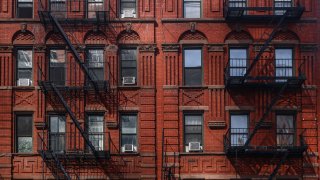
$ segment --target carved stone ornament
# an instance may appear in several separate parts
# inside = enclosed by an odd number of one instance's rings
[[[316,51],[318,47],[317,48],[317,44],[301,44],[300,47],[300,51],[303,52],[315,52]]]
[[[118,48],[118,46],[113,44],[111,44],[106,47],[106,51],[113,52],[117,52]]]
[[[21,32],[24,33],[26,32],[27,28],[27,23],[21,23],[20,28],[21,28]]]
[[[156,49],[156,45],[154,44],[143,44],[145,45],[141,45],[138,47],[139,51],[152,52],[154,52]]]
[[[125,27],[126,25],[126,31],[127,33],[131,33],[132,31],[132,23],[126,23]]]
[[[212,129],[224,129],[226,126],[226,122],[224,121],[209,121],[208,123],[208,127]]]
[[[34,50],[37,52],[45,52],[46,48],[45,44],[37,44],[35,45],[34,46]]]
[[[178,52],[180,47],[180,45],[178,44],[162,44],[162,50],[165,52]]]
[[[13,46],[11,45],[0,45],[0,52],[12,52],[13,48]]]
[[[196,22],[191,22],[190,25],[190,31],[193,33],[197,32],[196,31]]]
[[[211,52],[224,52],[224,49],[223,44],[209,44],[208,47],[208,51]]]

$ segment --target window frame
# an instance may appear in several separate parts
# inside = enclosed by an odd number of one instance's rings
[[[138,86],[138,78],[139,74],[137,73],[139,73],[138,68],[138,59],[139,55],[138,54],[138,50],[136,46],[121,46],[119,50],[119,63],[120,61],[119,65],[120,69],[119,71],[120,75],[119,74],[120,83],[119,81],[120,86]],[[121,52],[123,50],[134,50],[136,51],[135,62],[135,84],[127,85],[123,84],[123,77],[129,77],[127,76],[123,76],[123,67],[122,63]],[[129,67],[129,68],[126,69],[134,69]],[[126,61],[128,61],[127,59]]]
[[[105,127],[105,120],[104,113],[100,112],[94,113],[96,112],[92,112],[90,113],[86,113],[85,130],[85,131],[88,135],[88,138],[91,142],[94,147],[95,147],[96,151],[105,151],[109,148],[107,144],[106,143],[106,139],[108,138],[105,133],[106,128]],[[102,117],[102,132],[90,132],[94,134],[90,134],[89,129],[89,117],[92,116],[98,116]],[[97,149],[95,145],[92,142],[92,140],[90,140],[90,135],[93,136],[101,136],[102,138],[102,146],[101,150]],[[89,146],[88,145],[84,145],[86,146],[85,149],[88,149],[86,150],[91,151]],[[97,120],[96,122],[98,122]]]
[[[32,3],[28,2],[18,2],[20,1],[18,0],[16,2],[16,18],[23,19],[33,19],[34,17],[34,10],[35,6],[34,5],[35,1],[33,0],[32,1]],[[31,17],[19,17],[19,5],[20,3],[23,4],[32,4],[32,12]]]
[[[292,0],[287,0],[289,1],[283,0],[273,0],[274,15],[284,15],[285,11],[286,10],[277,10],[274,8],[282,8],[284,9],[294,7],[294,1]],[[278,3],[280,4],[281,2],[281,6],[276,6],[277,2]],[[290,6],[286,7],[288,6],[284,6],[284,4],[290,4]]]
[[[277,128],[278,124],[278,118],[276,117],[281,116],[292,116],[293,122],[292,121],[293,125],[294,133],[282,133],[282,135],[284,134],[288,134],[293,136],[293,144],[290,146],[296,146],[297,144],[297,112],[293,111],[277,111],[275,114],[276,128],[275,132],[276,138],[276,146],[280,147],[282,146],[278,144],[278,126]]]
[[[63,151],[67,150],[67,139],[68,135],[66,131],[67,131],[67,118],[65,114],[55,114],[53,113],[48,115],[48,121],[49,139],[48,146],[49,144],[49,149],[55,152],[56,153],[63,153]],[[65,127],[64,132],[53,132],[52,134],[51,130],[51,117],[63,117],[65,121]],[[50,140],[51,140],[52,137],[50,136],[53,134],[58,134],[59,136],[57,137],[60,137],[60,135],[65,135],[64,136],[64,149],[55,151],[52,149],[52,145]],[[58,123],[59,125],[59,120]],[[58,127],[59,129],[59,126]]]
[[[228,52],[229,68],[229,72],[228,76],[231,77],[244,77],[244,75],[240,76],[237,76],[231,75],[231,69],[234,68],[238,69],[243,68],[244,68],[244,66],[240,67],[235,66],[231,66],[231,50],[245,50],[246,52],[246,64],[245,68],[246,68],[245,74],[247,71],[250,63],[249,56],[249,51],[248,47],[244,46],[230,46]],[[240,59],[239,57],[238,59]]]
[[[182,54],[183,62],[183,86],[190,87],[200,87],[204,85],[204,75],[203,58],[203,47],[201,46],[185,46],[184,48],[183,46],[182,52],[183,50]],[[201,83],[196,85],[191,85],[186,83],[186,75],[185,58],[185,50],[200,50],[201,52],[201,56],[200,60],[201,64]]]
[[[34,51],[32,47],[17,47],[15,51],[15,56],[16,54],[15,59],[16,57],[15,64],[16,62],[15,71],[16,69],[15,76],[15,85],[19,87],[27,87],[34,86],[34,71],[33,73],[34,67]],[[19,51],[31,51],[32,58],[31,62],[32,62],[31,68],[19,68]],[[18,84],[19,78],[20,80],[19,75],[19,69],[27,69],[31,70],[31,76],[29,80],[31,81],[30,85],[28,86],[19,86]],[[23,79],[27,79],[25,78],[20,78]]]
[[[186,147],[190,145],[188,144],[186,144],[186,134],[200,134],[198,133],[186,133],[186,116],[199,116],[201,117],[201,140],[200,145],[203,148],[198,152],[203,152],[204,150],[204,113],[203,111],[197,112],[199,111],[187,111],[183,112],[183,148],[185,153],[186,151]],[[200,126],[200,125],[193,125],[194,126]],[[189,126],[193,126],[191,125],[189,125]]]
[[[91,47],[89,47],[86,49],[86,53],[85,53],[86,55],[85,62],[89,72],[93,69],[99,69],[103,69],[103,79],[99,80],[101,79],[93,80],[99,82],[106,81],[106,67],[105,67],[106,65],[105,60],[106,62],[105,55],[105,51],[103,47],[95,46]],[[90,67],[89,64],[90,63],[89,60],[89,51],[91,50],[101,50],[102,52],[102,64],[103,64],[102,68],[100,66],[99,68],[95,67]],[[87,77],[86,80],[88,81]],[[88,83],[90,84],[89,81]]]
[[[119,144],[120,148],[119,148],[121,153],[125,153],[125,154],[129,153],[134,154],[139,152],[139,133],[138,135],[139,131],[139,121],[138,123],[139,119],[138,119],[139,117],[138,112],[121,112],[119,113],[120,123],[120,129],[119,127],[120,131],[119,136],[120,136],[119,140]],[[135,134],[131,133],[125,134],[126,135],[135,135],[136,140],[136,144],[133,144],[133,146],[137,147],[135,148],[137,149],[132,152],[126,152],[122,151],[123,144],[121,143],[123,142],[122,137],[123,136],[122,129],[123,124],[122,119],[123,116],[135,116],[136,118],[136,123],[135,121],[136,128],[136,132]]]
[[[130,1],[126,0],[119,0],[119,18],[123,19],[128,18],[138,18],[138,0],[135,0],[135,16],[133,17],[122,17],[122,13],[123,15],[122,10],[122,3],[130,3]]]
[[[98,17],[89,17],[89,12],[94,12],[105,11],[105,0],[102,0],[102,2],[93,2],[91,1],[90,3],[90,0],[87,0],[86,7],[86,15],[87,19],[94,19]],[[89,11],[89,5],[92,4],[99,4],[102,3],[102,10],[94,11]]]
[[[68,66],[67,59],[68,61],[67,56],[67,50],[65,48],[53,47],[54,48],[50,48],[48,52],[49,63],[48,66],[48,75],[50,82],[51,80],[51,75],[50,77],[51,67],[51,50],[63,50],[64,52],[65,57],[64,66],[64,84],[62,85],[57,85],[60,86],[66,86],[67,84],[67,79],[68,71],[67,73]]]
[[[231,111],[229,114],[229,118],[230,130],[230,134],[228,138],[230,139],[230,147],[240,147],[244,145],[239,144],[233,145],[232,142],[232,134],[246,134],[247,136],[246,140],[248,139],[250,132],[250,112],[246,111]],[[247,128],[247,133],[241,133],[235,132],[237,133],[232,133],[231,130],[235,128],[230,127],[232,126],[232,116],[236,116],[237,115],[245,115],[247,118],[247,122],[246,126]]]
[[[62,0],[56,1],[58,0],[49,0],[48,7],[49,5],[49,11],[54,14],[52,14],[52,15],[58,18],[66,18],[68,13],[67,14],[68,5],[68,1],[66,0],[60,1]],[[55,5],[60,8],[56,10],[56,8],[53,12],[52,8],[52,4],[61,4],[58,6],[59,5]],[[63,6],[60,5],[63,4],[64,4],[64,8]],[[63,9],[61,8],[63,7]]]
[[[25,154],[30,154],[34,152],[33,150],[34,142],[34,137],[33,139],[34,133],[34,124],[33,113],[23,112],[19,112],[15,114],[15,121],[14,123],[15,127],[15,131],[14,135],[15,135],[14,139],[15,139],[14,145],[14,149],[16,153]],[[31,136],[18,136],[18,117],[20,116],[24,117],[25,116],[31,117],[31,123],[32,121],[31,128]],[[29,152],[19,152],[19,147],[18,138],[21,137],[31,137],[32,141],[31,139],[31,151]]]
[[[288,46],[279,46],[277,47],[276,45],[274,52],[274,77],[282,77],[284,80],[279,79],[278,82],[286,82],[285,78],[295,77],[296,70],[295,69],[296,66],[295,65],[296,61],[295,63],[295,56],[294,47]],[[277,67],[277,58],[276,51],[279,50],[291,50],[291,55],[292,59],[291,60],[292,64],[291,68],[292,74],[291,76],[277,76],[277,68],[283,68],[281,69],[287,68],[288,70],[289,66],[287,66],[281,67],[283,66]]]
[[[200,4],[200,10],[199,8],[200,12],[199,17],[186,17],[185,6],[186,0],[182,0],[182,6],[183,18],[192,19],[198,19],[203,18],[202,2],[204,0],[191,0],[188,2],[199,2]]]

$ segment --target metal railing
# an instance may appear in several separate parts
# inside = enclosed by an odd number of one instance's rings
[[[251,139],[250,143],[247,148],[252,149],[258,151],[269,151],[283,149],[297,149],[301,148],[302,149],[306,148],[306,143],[303,135],[306,129],[294,128],[269,128],[271,129],[260,128],[256,133],[254,137]],[[228,150],[236,149],[240,150],[244,147],[247,140],[249,136],[249,133],[253,131],[253,128],[229,128],[227,132],[224,137],[224,141],[225,151],[230,151]]]
[[[245,80],[253,80],[257,83],[275,82],[278,83],[285,82],[290,79],[296,79],[300,78],[305,79],[305,59],[259,59],[254,68],[248,75]],[[248,69],[249,65],[253,60],[249,59],[242,59],[234,58],[229,60],[225,68],[225,79],[226,83],[233,79],[239,79],[243,78],[246,73]]]

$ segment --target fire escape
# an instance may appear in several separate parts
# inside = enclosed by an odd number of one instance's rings
[[[247,157],[270,157],[270,159],[277,159],[274,164],[272,173],[268,174],[268,179],[273,179],[277,174],[282,164],[292,157],[302,157],[307,148],[303,137],[304,129],[265,129],[265,121],[271,112],[273,107],[287,91],[298,91],[306,79],[304,72],[304,60],[291,59],[295,73],[289,73],[285,72],[276,74],[276,69],[287,62],[276,62],[275,58],[266,59],[262,57],[265,51],[270,48],[270,44],[276,34],[284,23],[293,22],[300,19],[304,11],[304,7],[300,6],[299,1],[285,1],[277,0],[273,1],[273,7],[264,7],[256,5],[257,1],[243,0],[224,0],[224,15],[227,23],[266,23],[274,29],[270,32],[265,31],[258,43],[264,41],[253,59],[246,59],[245,62],[250,62],[248,66],[241,63],[237,63],[236,59],[230,59],[225,68],[225,80],[226,90],[231,91],[241,89],[270,90],[273,95],[268,103],[265,107],[264,112],[253,128],[229,128],[224,137],[224,149],[228,157],[236,158]],[[291,132],[295,141],[292,143],[280,142],[283,137]],[[285,65],[283,70],[287,71]],[[277,131],[277,135],[273,134]]]
[[[102,104],[107,110],[111,103],[113,95],[109,87],[110,73],[108,64],[104,62],[98,62],[103,64],[109,74],[107,79],[103,80],[99,80],[94,72],[89,69],[90,65],[83,60],[75,47],[82,47],[76,37],[71,33],[64,30],[64,28],[79,28],[83,26],[99,28],[99,26],[109,26],[109,11],[103,10],[97,10],[91,11],[87,5],[89,1],[85,0],[75,1],[68,0],[62,1],[57,1],[43,0],[39,2],[39,17],[46,31],[52,31],[59,34],[63,39],[74,58],[68,65],[72,66],[70,71],[76,71],[77,68],[81,70],[85,77],[81,79],[79,72],[67,72],[77,77],[81,83],[73,82],[59,83],[51,81],[43,67],[43,65],[39,65],[39,73],[38,75],[39,85],[46,98],[46,101],[50,101],[50,104],[57,113],[64,112],[69,115],[74,128],[68,132],[63,132],[63,141],[60,136],[53,138],[49,131],[44,128],[43,132],[38,134],[39,144],[38,151],[52,174],[57,179],[78,179],[89,178],[102,179],[108,177],[122,179],[122,171],[125,166],[125,162],[119,154],[119,149],[113,144],[109,133],[97,134],[90,132],[85,127],[81,120],[85,119],[83,109],[79,103],[79,99],[84,100],[88,98]],[[63,142],[65,147],[57,150],[53,145],[57,141]],[[90,168],[86,172],[83,167]],[[111,156],[115,155],[115,161]]]

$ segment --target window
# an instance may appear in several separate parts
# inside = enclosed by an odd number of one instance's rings
[[[244,76],[245,72],[246,74],[247,64],[247,49],[239,49],[233,48],[231,49],[230,50],[229,60],[230,72],[230,76]]]
[[[20,86],[31,86],[32,84],[32,71],[33,55],[32,50],[18,50],[17,65],[17,85]]]
[[[33,0],[17,0],[17,17],[20,18],[32,18],[33,16]]]
[[[229,7],[246,7],[247,5],[246,6],[247,2],[246,1],[248,0],[229,0]]]
[[[244,114],[232,114],[231,117],[231,130],[230,128],[231,134],[231,146],[243,146],[247,140],[248,134],[248,115]]]
[[[275,50],[276,66],[276,72],[277,82],[286,82],[286,78],[294,76],[293,75],[293,56],[292,49],[277,49]]]
[[[184,9],[184,18],[200,18],[201,16],[201,0],[185,0],[183,1],[184,5],[183,3]]]
[[[184,117],[184,136],[185,150],[186,152],[193,151],[200,151],[202,148],[203,143],[202,142],[202,114],[185,114]],[[198,144],[200,145],[198,149],[197,147],[193,149],[192,149],[193,144]]]
[[[277,124],[277,146],[293,146],[294,144],[295,127],[294,124],[294,116],[292,115],[278,115],[276,116]]]
[[[51,11],[53,16],[60,18],[65,18],[66,16],[66,0],[50,0],[50,11]]]
[[[65,141],[66,129],[66,125],[65,116],[57,115],[51,115],[50,117],[49,115],[50,131],[50,139],[49,143],[50,149],[51,150],[55,152],[63,152],[65,149],[66,142]]]
[[[65,50],[50,50],[50,64],[49,75],[50,81],[51,81],[57,85],[61,85],[61,86],[65,85],[66,75],[66,57]]]
[[[120,10],[121,18],[135,18],[137,13],[136,12],[136,0],[120,0]]]
[[[136,61],[137,53],[136,49],[122,49],[120,50],[121,68],[121,74],[122,84],[125,85],[132,85],[136,84],[137,74],[137,63]]]
[[[101,49],[89,49],[87,54],[88,56],[87,60],[88,68],[89,72],[93,78],[94,81],[102,81],[105,79],[104,76],[104,54],[103,56],[104,51]]]
[[[104,150],[104,117],[101,115],[88,115],[87,125],[87,129],[89,137],[89,139],[97,151],[101,151]]]
[[[201,49],[184,49],[184,73],[184,84],[187,85],[202,85],[202,53]]]
[[[121,151],[124,152],[137,152],[137,115],[135,114],[124,114],[122,115],[121,116]]]
[[[275,15],[283,15],[286,11],[287,10],[282,10],[288,8],[288,7],[292,7],[292,0],[276,0],[274,1],[275,11]]]
[[[32,119],[32,115],[17,115],[16,118],[16,151],[19,153],[28,153],[32,152],[32,128],[33,124]]]
[[[104,0],[88,0],[88,18],[96,18],[96,11],[104,11]]]

